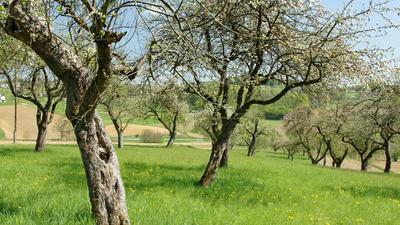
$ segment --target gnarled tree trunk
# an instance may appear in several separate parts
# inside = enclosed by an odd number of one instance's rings
[[[85,116],[85,118],[73,125],[80,150],[85,170],[88,186],[90,199],[92,206],[92,212],[96,219],[98,224],[103,225],[111,225],[130,224],[128,216],[127,207],[125,201],[125,192],[119,168],[118,158],[115,152],[110,138],[106,132],[105,128],[100,118],[95,114]]]
[[[94,30],[94,35],[100,37],[102,33],[102,38],[94,38],[97,51],[97,69],[96,74],[92,74],[87,65],[55,35],[42,20],[36,18],[34,12],[30,12],[21,5],[21,1],[13,1],[9,6],[9,14],[4,30],[10,35],[26,44],[43,59],[55,75],[61,79],[65,85],[67,98],[66,115],[73,125],[85,169],[93,215],[98,225],[125,225],[130,224],[125,199],[125,192],[119,169],[118,160],[110,139],[106,132],[101,120],[94,112],[101,95],[106,89],[112,74],[111,64],[112,58],[111,44],[119,41],[115,33],[107,34],[101,32],[104,30]],[[95,22],[100,24],[102,20],[95,17]],[[101,29],[102,25],[97,27]]]

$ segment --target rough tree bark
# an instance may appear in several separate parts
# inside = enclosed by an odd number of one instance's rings
[[[85,169],[89,191],[89,194],[92,207],[92,212],[96,219],[98,224],[104,225],[109,224],[129,224],[127,208],[125,201],[125,191],[119,169],[118,160],[111,141],[100,118],[92,112],[88,115],[84,117],[82,121],[74,122],[74,130],[76,135]]]
[[[125,199],[125,192],[119,168],[117,156],[100,118],[94,113],[101,95],[107,88],[112,72],[111,66],[112,56],[111,44],[117,41],[122,37],[115,33],[104,32],[101,18],[95,18],[94,36],[97,52],[97,70],[94,76],[77,55],[66,46],[63,41],[59,39],[57,35],[53,35],[51,31],[43,21],[37,18],[21,5],[21,1],[14,1],[8,6],[9,14],[4,28],[7,34],[25,43],[45,61],[54,74],[62,80],[65,86],[67,98],[66,115],[73,125],[75,132],[86,174],[92,211],[97,223],[101,225],[121,225],[130,224]]]

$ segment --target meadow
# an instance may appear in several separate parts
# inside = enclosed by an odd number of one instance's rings
[[[118,150],[119,159],[127,194],[129,213],[133,224],[311,224],[400,224],[400,182],[399,175],[388,175],[377,173],[350,171],[312,166],[306,158],[298,157],[293,162],[286,159],[284,155],[267,151],[259,152],[252,158],[247,157],[244,150],[237,149],[232,152],[230,168],[220,170],[216,181],[210,188],[200,188],[197,184],[209,156],[209,151],[189,147],[179,146],[167,150],[161,147],[142,147],[128,146],[122,150]],[[46,224],[93,224],[84,173],[78,149],[74,146],[62,145],[49,145],[44,153],[34,153],[31,146],[0,146],[0,224],[48,225]]]

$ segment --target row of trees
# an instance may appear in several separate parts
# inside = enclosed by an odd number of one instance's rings
[[[384,85],[375,86],[362,90],[347,92],[330,96],[329,101],[321,101],[317,104],[312,106],[299,108],[285,117],[286,125],[285,129],[290,141],[282,142],[282,147],[286,148],[290,154],[296,151],[305,151],[313,164],[317,164],[328,155],[332,158],[332,166],[341,167],[343,160],[353,152],[358,156],[361,163],[361,170],[367,170],[368,162],[379,152],[383,152],[386,160],[384,172],[390,173],[392,157],[396,150],[390,147],[400,132],[400,125],[398,89],[397,85],[386,86]]]
[[[144,86],[136,84],[132,84],[127,78],[118,78],[113,80],[111,86],[101,98],[101,103],[111,120],[118,135],[118,148],[123,148],[123,132],[134,119],[141,118],[145,119],[151,117],[156,119],[169,133],[169,138],[166,147],[171,147],[173,144],[177,134],[178,124],[184,125],[186,121],[188,112],[188,106],[185,98],[186,96],[181,87],[177,84],[172,82],[163,84],[148,86]]]
[[[96,110],[99,103],[108,104],[107,98],[103,97],[115,77],[122,76],[132,79],[139,73],[147,74],[164,87],[167,80],[177,80],[184,85],[183,89],[201,99],[203,110],[209,116],[204,126],[213,141],[210,158],[200,182],[203,187],[209,186],[215,179],[219,165],[227,165],[231,137],[241,121],[254,105],[269,105],[278,101],[292,89],[318,83],[324,80],[340,80],[345,76],[354,74],[371,73],[368,60],[376,58],[376,49],[360,49],[362,38],[370,34],[376,34],[378,27],[370,27],[367,22],[372,15],[383,15],[391,9],[386,2],[372,2],[364,8],[354,9],[352,0],[339,11],[333,12],[312,1],[295,0],[289,1],[254,1],[250,0],[224,1],[116,1],[112,0],[86,1],[28,1],[14,0],[10,2],[0,1],[0,27],[7,36],[2,36],[6,41],[1,43],[3,48],[19,46],[35,53],[63,84],[66,97],[66,115],[73,127],[80,150],[86,174],[93,214],[98,224],[130,224],[125,199],[125,192],[119,169],[118,159],[110,139]],[[132,23],[137,25],[140,21],[147,32],[142,37],[150,37],[144,45],[144,55],[129,42],[134,39],[130,34],[136,30]],[[162,88],[154,98],[180,98]],[[273,83],[280,87],[279,92],[265,93],[265,86]],[[132,93],[123,91],[111,91],[111,99],[117,101],[114,109],[121,106],[116,93]],[[172,111],[172,125],[168,124],[170,133],[175,134],[174,123],[179,117]],[[131,46],[129,57],[121,57],[121,48]],[[116,119],[114,124],[120,131],[124,128],[124,124]],[[4,54],[2,61],[6,61],[13,54]],[[14,43],[19,40],[18,45],[8,45],[3,43]],[[152,108],[159,108],[156,103]]]
[[[273,104],[294,88],[319,83],[322,79],[337,77],[346,74],[354,74],[365,62],[364,58],[372,57],[372,51],[355,51],[354,45],[364,30],[363,26],[348,26],[361,23],[372,12],[383,6],[371,4],[368,9],[359,10],[355,15],[348,4],[341,13],[334,13],[319,6],[298,1],[283,2],[279,1],[254,2],[250,1],[216,1],[193,4],[181,4],[180,9],[185,12],[171,17],[156,17],[152,25],[159,28],[151,50],[156,53],[152,59],[153,73],[159,76],[175,76],[186,84],[188,92],[197,95],[203,100],[211,118],[207,130],[212,140],[211,156],[200,182],[202,186],[209,186],[215,178],[219,166],[227,164],[231,136],[239,123],[252,106]],[[281,90],[275,93],[264,93],[263,88],[272,81],[280,84]]]
[[[188,108],[183,90],[179,85],[173,84],[157,85],[144,87],[140,85],[132,83],[124,77],[117,77],[111,81],[110,87],[101,97],[100,104],[103,111],[107,112],[118,135],[118,148],[123,148],[123,142],[124,132],[129,124],[135,119],[139,118],[144,119],[151,117],[156,118],[169,132],[169,140],[166,147],[172,146],[177,134],[178,123],[183,124],[186,120]],[[38,131],[35,151],[40,152],[44,150],[47,130],[53,119],[57,106],[65,97],[65,89],[61,81],[36,57],[27,51],[14,55],[13,59],[8,60],[8,64],[0,66],[0,73],[14,96],[33,103],[37,109],[36,120]],[[2,49],[4,55],[12,54],[13,49]],[[69,125],[65,128],[69,129]],[[66,130],[61,129],[61,132]]]

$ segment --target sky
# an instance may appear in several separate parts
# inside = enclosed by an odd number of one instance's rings
[[[398,29],[392,29],[387,31],[388,33],[386,36],[377,38],[372,38],[369,40],[372,44],[382,48],[386,48],[391,47],[394,49],[394,57],[400,58],[400,28]],[[321,4],[326,7],[333,10],[341,9],[348,0],[320,0]],[[397,24],[400,24],[400,14],[396,13],[390,13],[386,15],[393,21]],[[365,8],[365,4],[369,4],[369,0],[355,0],[355,7],[360,8]],[[400,0],[391,0],[390,5],[392,7],[397,7],[400,13]],[[376,15],[371,18],[371,23],[378,23],[382,19]],[[379,1],[384,1],[382,0],[376,0]]]
[[[377,38],[372,38],[367,40],[372,44],[385,49],[391,47],[393,48],[393,56],[400,59],[400,28],[398,29],[387,30],[388,34],[385,36]],[[139,32],[132,36],[132,40],[129,44],[128,48],[132,54],[136,57],[140,57],[144,54],[145,48],[142,43],[146,42],[145,40],[149,38],[141,32]],[[318,1],[325,7],[334,11],[339,10],[343,8],[345,3],[350,0],[312,0],[314,1]],[[354,5],[356,9],[366,8],[371,0],[354,0]],[[387,16],[396,23],[400,25],[400,15],[397,13],[391,13]],[[400,13],[400,0],[388,0],[392,1],[389,3],[391,7],[397,7],[399,13]],[[371,17],[371,24],[376,24],[383,20],[378,16],[376,15]],[[372,0],[376,2],[387,1],[387,0]],[[133,18],[127,18],[129,20]]]

